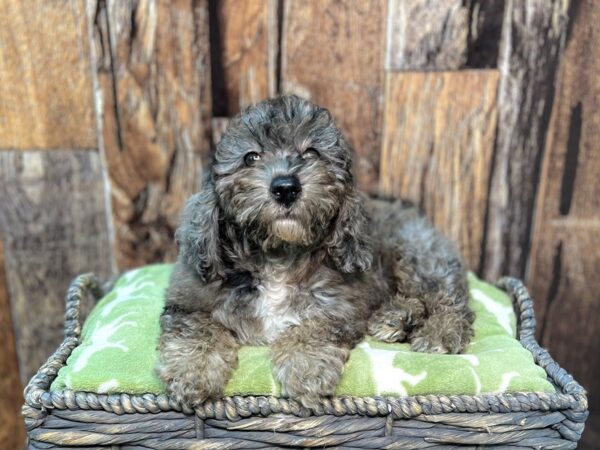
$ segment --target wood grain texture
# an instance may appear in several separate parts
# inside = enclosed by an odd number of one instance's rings
[[[389,0],[387,34],[386,69],[392,71],[455,70],[466,67],[473,68],[497,68],[498,54],[506,0]]]
[[[108,234],[103,182],[99,154],[93,151],[6,151],[0,153],[0,199],[0,234],[3,238],[5,267],[13,316],[21,378],[24,385],[52,352],[57,348],[63,337],[64,296],[69,283],[79,273],[91,271],[104,278],[111,274],[111,247]]]
[[[233,116],[249,105],[275,95],[276,89],[276,61],[278,49],[278,37],[277,16],[278,0],[217,0],[215,4],[217,35],[218,47],[219,61],[212,59],[213,64],[218,63],[221,67],[220,73],[213,72],[213,78],[222,77],[222,80],[215,79],[215,83],[223,83],[223,90],[217,93],[222,96],[225,110],[219,112],[223,115]]]
[[[497,66],[498,55],[505,5],[505,0],[389,0],[387,35],[386,70],[391,71],[456,70],[466,67],[473,68],[491,68]]]
[[[468,54],[466,66],[472,68],[486,68],[497,67],[498,57],[501,38],[502,28],[505,6],[505,0],[470,0],[470,18],[468,44]]]
[[[151,0],[129,1],[90,1],[89,9],[93,14],[95,49],[94,54],[100,96],[102,100],[102,136],[110,180],[116,239],[115,248],[119,267],[125,268],[156,261],[172,260],[177,255],[173,234],[178,221],[180,210],[186,198],[198,189],[204,159],[210,152],[210,123],[211,109],[208,14],[206,1],[181,0],[173,2]]]
[[[22,0],[24,1],[0,1],[0,149],[97,148],[88,40],[85,16],[85,3],[78,1],[59,0],[51,1]]]
[[[540,165],[552,103],[553,87],[557,63],[563,48],[567,27],[568,0],[533,0],[529,1],[507,0],[500,55],[499,68],[501,75],[498,105],[498,130],[495,147],[494,169],[492,175],[486,230],[486,247],[481,269],[486,278],[493,280],[502,275],[524,276],[526,258],[529,251],[533,204],[540,171]]]
[[[230,123],[231,119],[226,117],[216,117],[211,120],[212,126],[212,139],[213,149],[219,143],[221,139],[223,134],[226,130]]]
[[[347,1],[325,0],[309,0],[305,1],[289,1],[284,3],[282,47],[282,92],[293,93],[309,98],[330,110],[358,155],[354,170],[360,183],[365,189],[374,189],[378,178],[379,156],[381,140],[381,121],[383,102],[383,73],[386,13],[386,4],[384,0]]]
[[[386,70],[447,70],[458,69],[466,63],[468,54],[469,20],[469,7],[461,0],[389,0]]]
[[[22,387],[19,375],[10,305],[4,268],[3,244],[0,240],[0,362],[0,447],[8,449],[16,449],[23,448],[25,441],[25,432],[23,420],[20,412],[23,402]]]
[[[388,73],[386,81],[386,100],[380,186],[382,192],[410,199],[418,203],[437,227],[458,243],[470,267],[475,268],[479,263],[485,220],[485,208],[496,122],[496,101],[498,74],[496,70],[414,73]]]
[[[600,360],[596,357],[600,343],[600,219],[600,143],[600,116],[597,109],[600,104],[600,46],[600,31],[597,26],[600,21],[600,6],[595,0],[583,0],[580,5],[571,28],[571,35],[561,64],[547,142],[536,209],[532,248],[529,265],[528,282],[535,300],[540,325],[538,329],[541,343],[548,348],[557,361],[569,371],[590,391],[590,408],[600,412]]]

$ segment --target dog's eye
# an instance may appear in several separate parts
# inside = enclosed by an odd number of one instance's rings
[[[255,163],[261,159],[261,155],[255,152],[248,152],[244,157],[244,161],[246,165],[247,166],[251,166]]]
[[[320,153],[314,148],[310,147],[304,151],[302,155],[303,159],[316,159],[320,157]]]

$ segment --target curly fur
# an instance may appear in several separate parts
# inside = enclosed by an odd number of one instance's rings
[[[317,405],[319,397],[333,395],[351,348],[367,334],[388,342],[409,341],[414,351],[456,353],[464,349],[472,334],[473,315],[467,306],[466,269],[454,245],[440,234],[412,206],[401,201],[369,199],[356,189],[352,173],[352,152],[327,110],[294,96],[282,96],[250,107],[234,120],[217,146],[214,163],[201,191],[188,200],[176,237],[181,249],[167,293],[166,307],[161,318],[160,360],[158,372],[170,395],[189,406],[220,395],[236,364],[239,344],[270,345],[274,376],[282,384],[284,392],[308,407]],[[281,175],[295,175],[301,186],[300,196],[289,208],[277,202],[269,190],[272,178]],[[249,166],[243,161],[249,152],[259,153],[260,160]],[[318,155],[305,153],[308,148],[318,150]]]

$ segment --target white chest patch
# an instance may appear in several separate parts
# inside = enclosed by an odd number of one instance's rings
[[[291,308],[291,296],[293,288],[287,284],[287,271],[284,269],[278,269],[268,268],[264,273],[262,277],[261,282],[257,287],[260,294],[257,299],[255,308],[256,316],[262,320],[263,326],[264,339],[268,343],[272,342],[281,332],[291,325],[295,325],[300,324],[300,318]]]

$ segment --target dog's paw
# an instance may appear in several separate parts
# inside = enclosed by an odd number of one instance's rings
[[[462,352],[468,344],[473,334],[472,329],[472,319],[471,314],[456,312],[450,312],[438,313],[427,318],[423,325],[414,329],[409,339],[411,343],[411,349],[415,351],[422,352],[456,354]]]
[[[225,364],[223,357],[216,357],[208,358],[206,354],[201,358],[191,361],[186,358],[173,358],[162,352],[160,364],[156,368],[157,374],[164,384],[167,396],[185,406],[193,407],[210,399],[220,398],[233,366]]]
[[[313,370],[292,369],[284,376],[281,382],[283,394],[297,401],[306,408],[315,409],[319,406],[323,397],[328,397],[332,396],[339,381],[339,374],[324,365],[320,367],[320,374],[314,373]]]
[[[454,354],[459,353],[463,350],[463,346],[461,336],[458,332],[452,330],[441,333],[437,330],[436,332],[429,334],[421,329],[411,338],[411,350],[418,352],[449,354]]]
[[[192,408],[212,398],[218,398],[222,395],[223,386],[219,386],[212,381],[196,377],[192,378],[188,376],[180,378],[175,378],[166,383],[166,391],[168,396],[182,405],[187,406]]]
[[[370,318],[368,326],[368,331],[371,336],[379,340],[386,342],[404,342],[407,338],[411,328],[409,312],[403,309],[401,310],[395,310],[381,311],[377,312]]]
[[[310,354],[302,352],[295,352],[290,354],[276,365],[274,369],[275,376],[281,384],[283,394],[297,401],[307,408],[314,409],[318,408],[321,403],[321,398],[332,396],[339,382],[348,351],[344,349],[336,349],[332,352],[328,352],[326,347],[320,355],[318,349]]]

